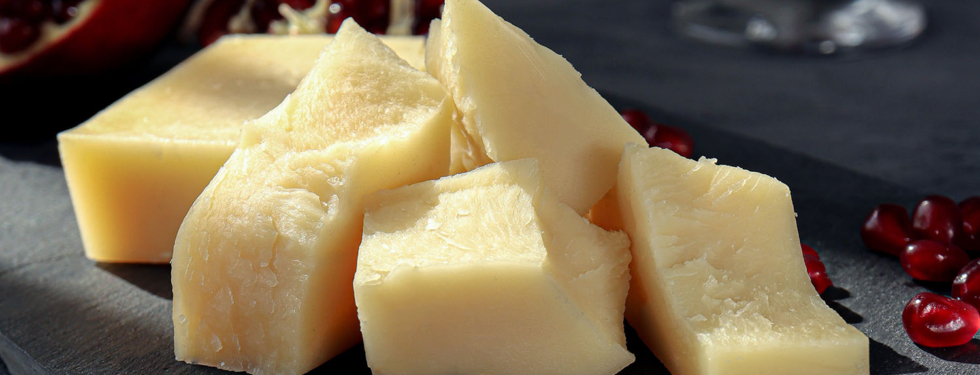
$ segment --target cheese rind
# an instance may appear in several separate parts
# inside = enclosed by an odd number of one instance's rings
[[[672,374],[867,374],[869,370],[868,338],[847,323],[825,304],[810,283],[803,262],[789,187],[771,177],[733,167],[715,165],[714,159],[689,160],[665,149],[629,145],[625,150],[616,189],[594,209],[593,220],[609,229],[624,228],[632,240],[631,288],[627,302],[626,318]]]
[[[503,374],[614,374],[634,360],[625,348],[622,319],[628,283],[628,239],[621,233],[604,231],[586,221],[544,189],[534,160],[523,160],[491,164],[466,173],[374,194],[367,205],[354,289],[368,363],[373,372],[387,374],[427,374],[460,373]]]
[[[465,134],[473,139],[472,152],[491,161],[503,161],[530,158],[538,158],[546,185],[563,202],[582,214],[586,213],[614,184],[623,146],[628,142],[646,144],[645,140],[594,90],[583,81],[580,74],[564,58],[534,41],[523,31],[500,18],[476,0],[448,0],[445,7],[438,31],[430,33],[426,54],[428,70],[448,88],[459,110]]]
[[[353,278],[362,220],[362,200],[366,194],[445,175],[449,165],[449,131],[452,109],[444,90],[434,78],[415,69],[355,23],[348,19],[296,90],[275,109],[244,126],[238,147],[190,209],[177,234],[172,265],[174,341],[177,360],[258,374],[302,374],[352,346],[360,339],[351,284]]]
[[[106,262],[166,263],[170,260],[177,229],[192,203],[235,149],[244,122],[261,116],[279,104],[296,86],[333,36],[301,36],[231,35],[222,38],[159,78],[121,99],[81,125],[58,135],[60,153],[86,253],[90,259]],[[420,37],[382,37],[383,41],[416,68],[424,68],[424,40]]]

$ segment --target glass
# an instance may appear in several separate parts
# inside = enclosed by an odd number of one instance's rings
[[[847,50],[891,47],[906,44],[921,34],[927,25],[926,16],[922,5],[911,0],[683,0],[675,4],[673,17],[676,25],[681,33],[694,39],[712,43],[734,46],[762,46],[784,51],[823,54],[831,54]]]

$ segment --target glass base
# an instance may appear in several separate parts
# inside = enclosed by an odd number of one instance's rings
[[[784,51],[823,54],[833,54],[843,50],[892,47],[906,44],[922,34],[927,23],[923,6],[910,0],[684,0],[675,4],[673,17],[678,30],[684,35],[700,41],[731,46],[762,46]]]

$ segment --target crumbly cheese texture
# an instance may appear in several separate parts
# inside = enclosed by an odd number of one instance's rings
[[[226,163],[193,204],[177,233],[172,264],[174,342],[177,360],[258,374],[302,374],[360,341],[352,287],[357,250],[361,237],[363,197],[369,193],[444,176],[449,168],[449,131],[452,109],[445,91],[433,77],[410,66],[379,40],[348,19],[297,88],[275,109],[244,126],[239,144]]]
[[[563,202],[584,215],[614,184],[623,146],[629,142],[646,144],[644,139],[594,90],[583,81],[580,74],[564,58],[534,41],[523,31],[494,14],[477,0],[448,0],[445,6],[442,20],[432,25],[426,48],[427,69],[448,88],[459,110],[462,126],[454,137],[460,139],[454,145],[464,157],[454,164],[456,169],[468,169],[491,162],[531,158],[538,158],[546,186]]]
[[[131,93],[79,126],[58,135],[60,153],[87,256],[94,260],[108,262],[165,263],[170,261],[177,229],[192,203],[235,149],[244,122],[261,116],[276,106],[294,89],[333,36],[305,36],[229,35],[195,55],[158,79]],[[416,68],[424,68],[424,40],[420,37],[382,37],[382,41]]]
[[[632,276],[626,315],[631,325],[673,375],[733,375],[768,374],[772,375],[869,374],[869,342],[866,336],[848,324],[824,303],[809,281],[801,254],[790,188],[772,177],[734,167],[716,165],[713,159],[690,160],[665,149],[629,145],[624,152],[616,189],[593,210],[593,220],[607,228],[624,228],[632,240]]]
[[[629,240],[622,232],[609,232],[595,226],[558,201],[544,188],[535,159],[490,164],[466,173],[375,194],[368,200],[354,286],[368,366],[379,374],[615,374],[633,361],[633,355],[626,350],[622,319],[629,278]]]

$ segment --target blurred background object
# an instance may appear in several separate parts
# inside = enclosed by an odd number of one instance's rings
[[[905,44],[919,36],[926,28],[926,15],[922,6],[910,0],[682,0],[674,8],[674,19],[681,33],[689,37],[707,42],[735,46],[762,46],[784,51],[830,54],[845,50],[890,47]]]

